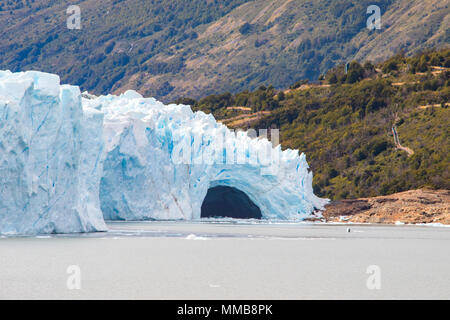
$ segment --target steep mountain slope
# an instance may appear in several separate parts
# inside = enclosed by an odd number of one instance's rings
[[[446,1],[413,1],[409,0],[393,1],[303,1],[283,0],[281,1],[255,1],[244,4],[211,25],[201,34],[196,44],[188,45],[188,49],[199,53],[192,58],[188,57],[186,64],[188,83],[185,78],[176,86],[175,93],[180,91],[179,87],[184,85],[185,89],[180,92],[191,91],[191,87],[196,86],[203,92],[213,93],[219,91],[253,89],[262,84],[269,83],[278,88],[287,86],[300,79],[317,79],[318,76],[337,64],[354,59],[379,61],[392,55],[400,50],[412,53],[427,47],[438,47],[445,43],[449,43],[450,10]],[[369,31],[366,27],[367,7],[372,4],[378,4],[384,14],[382,20],[382,30]],[[213,81],[203,86],[204,80],[201,76],[206,74]]]
[[[23,70],[36,69],[59,74],[64,82],[74,83],[95,93],[118,92],[131,88],[166,101],[184,96],[199,97],[216,92],[253,89],[266,82],[281,88],[303,78],[315,79],[335,65],[355,58],[376,60],[387,57],[401,49],[409,53],[428,47],[438,47],[449,42],[449,1],[435,0],[319,0],[315,1],[299,0],[164,0],[143,1],[131,0],[87,0],[70,2],[81,7],[82,30],[66,29],[67,3],[54,0],[40,0],[28,1],[10,0],[0,4],[0,27],[3,33],[0,42],[0,69]],[[373,4],[380,5],[382,14],[382,30],[366,29],[367,7]]]
[[[381,33],[359,33],[351,42],[355,47],[360,48],[354,57],[359,60],[365,60],[378,61],[386,59],[402,50],[407,52],[414,53],[427,48],[438,47],[442,45],[450,43],[450,1],[396,1],[383,16],[382,21],[384,25],[385,31]]]

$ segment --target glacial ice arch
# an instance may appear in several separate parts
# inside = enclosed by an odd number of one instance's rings
[[[143,220],[148,219],[180,219],[184,220],[199,219],[201,215],[201,207],[209,189],[219,185],[232,187],[244,192],[260,210],[263,219],[302,219],[307,217],[316,209],[322,209],[327,200],[321,199],[315,196],[312,189],[312,174],[308,169],[308,165],[304,154],[299,155],[297,150],[281,150],[280,146],[273,148],[271,142],[266,139],[251,138],[244,132],[232,132],[222,124],[216,122],[212,115],[207,115],[202,112],[192,112],[189,106],[177,105],[165,105],[151,98],[146,100],[132,90],[120,96],[104,96],[83,102],[88,105],[100,105],[105,115],[104,127],[106,158],[104,164],[104,172],[100,188],[100,199],[105,219]]]

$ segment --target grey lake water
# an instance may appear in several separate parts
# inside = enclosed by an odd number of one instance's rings
[[[352,225],[231,220],[209,220],[189,222],[109,222],[110,231],[102,233],[29,237],[3,237],[0,241],[0,299],[450,299],[450,228],[442,227],[395,225],[391,226],[369,225]]]

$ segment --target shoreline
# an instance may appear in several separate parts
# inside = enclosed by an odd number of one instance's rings
[[[450,225],[450,190],[440,190],[416,189],[384,196],[346,200],[332,201],[325,206],[325,210],[322,213],[326,222],[355,223],[366,223],[386,225],[395,224],[411,224],[418,225],[435,224]]]

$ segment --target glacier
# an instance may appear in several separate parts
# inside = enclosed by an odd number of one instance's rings
[[[80,89],[74,86],[60,85],[59,76],[31,71],[20,73],[12,73],[8,71],[0,71],[0,234],[28,234],[103,231],[107,229],[100,209],[99,186],[102,170],[103,139],[102,135],[103,113],[98,110],[82,106]]]
[[[260,210],[263,219],[279,219],[300,220],[308,217],[316,210],[321,210],[328,201],[314,195],[312,185],[313,176],[308,166],[305,155],[290,149],[282,151],[281,146],[254,132],[233,131],[201,111],[193,112],[188,105],[166,105],[152,98],[145,98],[135,91],[130,90],[120,95],[95,96],[85,92],[81,94],[78,87],[59,84],[59,76],[37,72],[14,73],[1,71],[0,79],[0,233],[14,234],[106,231],[104,220],[188,220],[201,218],[201,206],[209,189],[220,186],[235,188],[245,193]]]
[[[136,220],[147,219],[179,219],[186,220],[201,218],[201,206],[209,188],[217,186],[226,186],[233,187],[243,192],[260,208],[263,219],[302,219],[308,217],[315,208],[321,209],[326,201],[315,196],[312,187],[312,172],[308,171],[308,165],[304,154],[299,155],[297,150],[288,150],[282,151],[280,145],[274,148],[269,140],[249,137],[246,132],[233,132],[223,125],[215,121],[214,117],[201,112],[193,112],[189,106],[179,105],[165,105],[152,98],[144,98],[134,91],[128,91],[120,96],[103,96],[93,99],[85,99],[82,104],[101,109],[105,115],[104,126],[105,148],[106,156],[100,190],[100,197],[102,210],[106,219]]]

